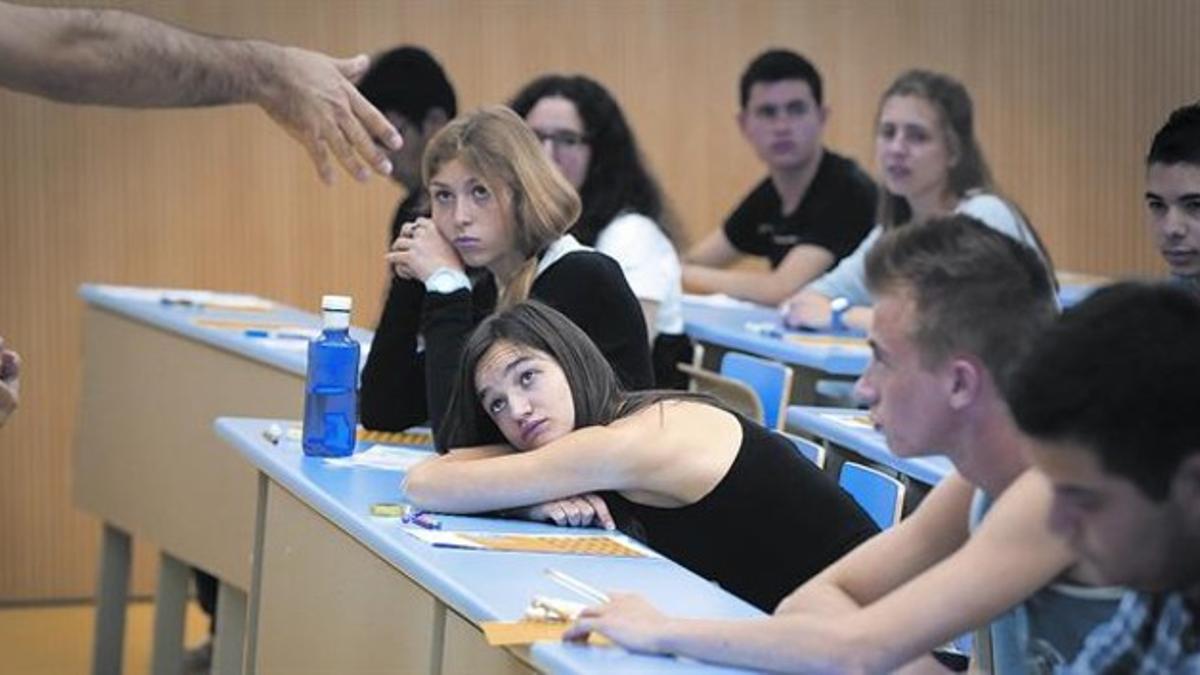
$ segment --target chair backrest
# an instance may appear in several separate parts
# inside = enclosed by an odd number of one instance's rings
[[[798,451],[805,457],[811,461],[820,469],[824,469],[826,458],[826,448],[822,445],[811,440],[786,432],[778,432],[795,445]]]
[[[858,463],[847,462],[842,465],[839,477],[839,485],[854,497],[881,529],[885,529],[899,522],[903,506],[905,487],[899,480],[878,470]]]
[[[727,352],[722,359],[720,369],[721,374],[740,381],[750,386],[758,395],[762,405],[764,425],[773,429],[783,429],[785,418],[784,412],[791,392],[793,372],[790,367],[778,362],[735,352]]]
[[[676,367],[690,377],[689,391],[707,393],[715,397],[735,411],[750,419],[763,424],[763,408],[758,396],[752,388],[742,382],[696,366],[680,363]]]

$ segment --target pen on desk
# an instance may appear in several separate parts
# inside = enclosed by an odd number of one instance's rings
[[[747,331],[767,337],[779,338],[783,336],[783,331],[779,324],[774,322],[764,321],[759,322],[751,321],[747,321],[744,326]]]
[[[553,568],[546,568],[544,571],[546,575],[561,585],[595,602],[606,603],[610,600],[608,595],[584,582]]]
[[[246,337],[257,338],[266,338],[283,339],[300,340],[309,341],[310,337],[301,333],[277,331],[271,331],[259,329],[248,329],[243,332]]]
[[[441,529],[442,523],[428,513],[420,510],[412,509],[402,517],[402,522],[416,525],[424,529],[435,530]]]

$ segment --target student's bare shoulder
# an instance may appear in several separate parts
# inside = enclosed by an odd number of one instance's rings
[[[669,426],[692,423],[737,425],[738,421],[735,415],[703,399],[688,397],[684,395],[678,398],[669,397],[644,405],[631,414],[613,422],[613,426],[628,425],[651,425],[661,429]]]
[[[739,419],[733,414],[706,401],[684,398],[668,398],[648,405],[622,419],[616,421],[610,426],[615,430],[621,429],[634,434],[652,434],[662,442],[692,442],[699,437],[714,440],[730,436],[740,441],[741,427]]]

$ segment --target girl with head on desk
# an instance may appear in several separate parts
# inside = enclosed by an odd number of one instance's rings
[[[380,322],[362,377],[361,420],[368,429],[400,430],[427,420],[438,430],[450,395],[450,387],[467,334],[489,313],[532,296],[558,309],[594,341],[625,386],[638,390],[652,386],[649,346],[641,310],[615,261],[582,245],[566,233],[580,213],[579,197],[543,154],[533,133],[512,110],[495,105],[461,117],[447,125],[428,144],[422,162],[423,179],[430,194],[432,216],[404,224],[387,257],[398,276],[408,282],[401,291],[411,311],[392,313],[391,320]]]
[[[561,314],[539,303],[526,302],[486,319],[467,341],[447,416],[438,439],[439,447],[456,449],[414,467],[405,480],[406,499],[420,508],[451,513],[474,513],[521,507],[519,515],[566,525],[619,527],[665,555],[768,612],[798,586],[878,530],[855,502],[783,437],[726,410],[709,397],[674,391],[627,392],[621,387],[605,359],[587,337]]]
[[[571,231],[580,242],[616,259],[643,310],[651,342],[656,386],[663,388],[686,388],[687,377],[675,367],[678,362],[691,362],[692,344],[683,331],[681,267],[674,243],[674,219],[656,180],[642,158],[635,136],[616,100],[601,84],[585,76],[546,75],[527,84],[513,99],[510,106],[529,123],[546,153],[581,196],[582,212]]]
[[[785,322],[791,326],[824,329],[832,326],[865,330],[870,324],[872,300],[865,283],[864,258],[884,230],[955,213],[967,214],[1037,250],[1049,267],[1051,259],[1036,232],[1018,207],[996,194],[991,173],[974,132],[972,101],[963,85],[947,75],[921,70],[911,70],[901,74],[883,94],[877,116],[875,144],[876,159],[884,190],[880,191],[879,222],[853,253],[842,260],[835,268],[812,282],[784,303]]]

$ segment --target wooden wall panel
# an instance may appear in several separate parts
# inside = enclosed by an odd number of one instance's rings
[[[829,145],[873,168],[872,123],[881,90],[903,69],[920,65],[961,77],[975,97],[979,132],[1001,186],[1031,214],[1061,267],[1085,272],[1158,274],[1163,270],[1141,226],[1142,155],[1151,134],[1172,107],[1196,97],[1200,74],[1200,11],[1189,0],[978,0],[563,0],[341,0],[129,0],[102,4],[140,11],[205,32],[254,36],[345,55],[410,42],[427,45],[451,72],[464,109],[507,98],[528,79],[544,71],[587,72],[609,86],[621,100],[692,240],[714,227],[763,172],[735,128],[737,78],[747,61],[766,46],[789,46],[810,55],[826,76]],[[74,290],[83,281],[197,287],[251,292],[312,309],[323,292],[353,293],[358,324],[375,322],[386,272],[380,262],[396,190],[381,179],[362,187],[341,176],[336,188],[321,187],[302,150],[254,108],[137,112],[63,106],[0,90],[0,331],[26,359],[22,410],[0,434],[0,602],[89,595],[95,572],[96,523],[70,507],[68,460],[78,394],[80,304]],[[134,588],[148,591],[148,567],[142,566]]]

